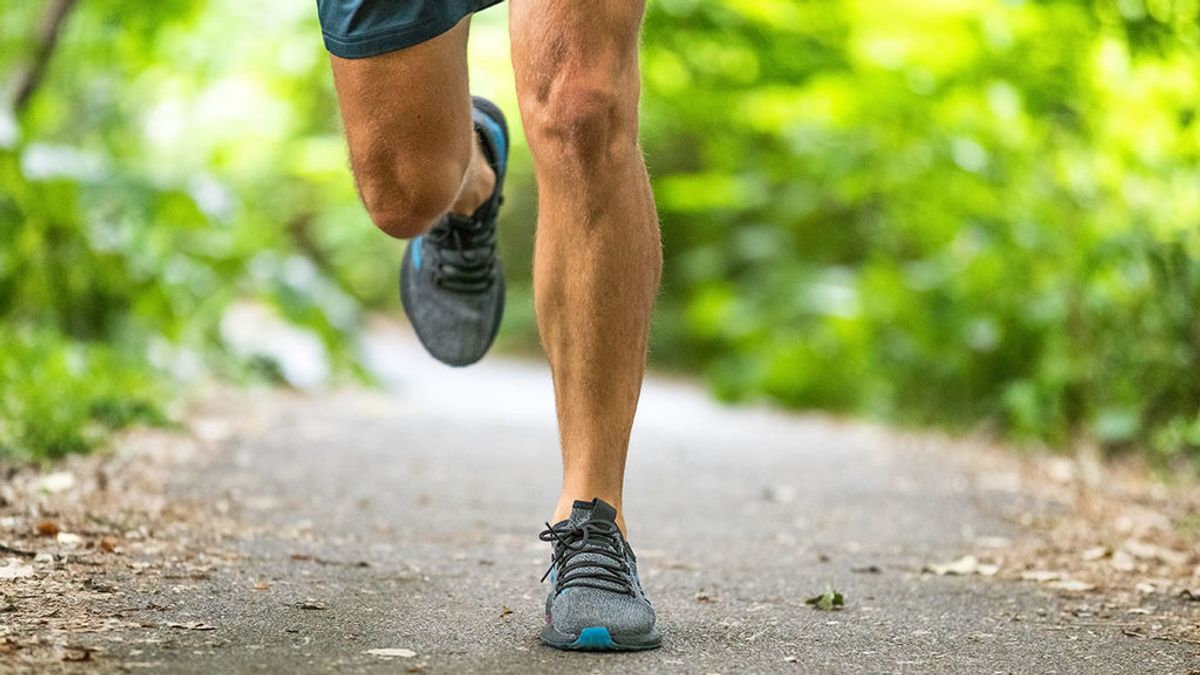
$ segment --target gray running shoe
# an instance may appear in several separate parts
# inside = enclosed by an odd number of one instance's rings
[[[480,97],[473,97],[473,118],[476,132],[485,156],[496,177],[493,194],[468,218],[446,213],[428,233],[411,239],[403,259],[400,282],[401,299],[407,315],[421,343],[432,356],[451,366],[467,366],[481,359],[493,343],[503,315],[505,288],[503,270],[496,248],[496,220],[501,203],[508,156],[509,134],[504,116],[494,104]]]
[[[655,613],[642,588],[638,575],[634,553],[617,526],[615,508],[601,500],[595,498],[592,502],[575,501],[571,517],[540,532],[539,539],[553,543],[553,558],[547,574],[553,586],[546,603],[546,625],[540,637],[549,646],[566,650],[605,651],[630,651],[652,649],[661,645],[661,638],[655,627]]]

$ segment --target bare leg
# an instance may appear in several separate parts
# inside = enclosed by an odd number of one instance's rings
[[[367,210],[378,227],[393,237],[408,238],[423,233],[447,210],[470,215],[491,193],[495,177],[481,153],[472,130],[466,51],[470,16],[445,34],[409,48],[363,59],[331,58],[356,183]]]
[[[594,0],[585,3],[550,0],[511,0],[511,23],[513,58],[522,117],[535,162],[539,191],[539,213],[534,265],[535,304],[541,337],[553,374],[564,465],[563,487],[554,517],[558,520],[569,516],[572,500],[599,497],[620,509],[628,441],[643,379],[650,319],[661,273],[662,259],[657,217],[645,165],[637,140],[637,109],[640,90],[637,51],[643,4],[640,0]]]

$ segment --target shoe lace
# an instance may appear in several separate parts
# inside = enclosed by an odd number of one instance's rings
[[[551,563],[541,580],[545,580],[556,567],[558,571],[555,583],[555,593],[570,587],[588,587],[634,595],[632,580],[632,572],[620,541],[620,531],[614,523],[603,521],[588,521],[581,524],[565,522],[552,526],[546,522],[546,529],[539,533],[539,540],[555,543]]]
[[[477,293],[489,289],[495,281],[494,269],[496,240],[494,227],[489,227],[476,218],[462,218],[451,215],[443,219],[428,232],[428,238],[436,245],[437,257],[434,273],[434,283],[439,287],[458,292]]]

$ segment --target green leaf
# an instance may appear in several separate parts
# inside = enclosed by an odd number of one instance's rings
[[[806,599],[805,604],[813,606],[815,610],[824,611],[832,611],[843,607],[845,603],[844,595],[831,586],[827,586],[827,590],[822,594]]]

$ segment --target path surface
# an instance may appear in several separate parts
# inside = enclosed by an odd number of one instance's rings
[[[143,600],[159,610],[143,612],[148,621],[191,621],[217,626],[213,631],[174,631],[166,641],[131,642],[111,655],[129,666],[176,672],[366,672],[497,673],[968,672],[972,673],[1189,672],[1200,665],[1194,646],[1122,636],[1120,624],[1101,621],[1065,626],[1056,620],[1066,600],[1031,585],[977,577],[940,577],[920,573],[925,564],[956,559],[982,537],[1014,536],[1005,514],[1030,506],[1020,492],[991,489],[947,457],[894,442],[878,428],[824,418],[722,408],[693,386],[652,379],[646,387],[633,441],[626,506],[632,541],[643,561],[645,582],[659,612],[665,643],[659,651],[630,655],[564,655],[538,645],[544,589],[538,582],[549,552],[535,537],[555,498],[558,464],[548,373],[543,367],[495,358],[465,371],[438,367],[407,339],[380,337],[370,349],[388,384],[388,392],[302,398],[258,434],[236,443],[197,476],[179,476],[178,498],[202,498],[263,531],[236,544],[240,560],[207,578]],[[815,612],[803,602],[830,584],[844,592],[849,606],[841,612]],[[410,649],[416,657],[387,660],[364,652],[384,648]]]

